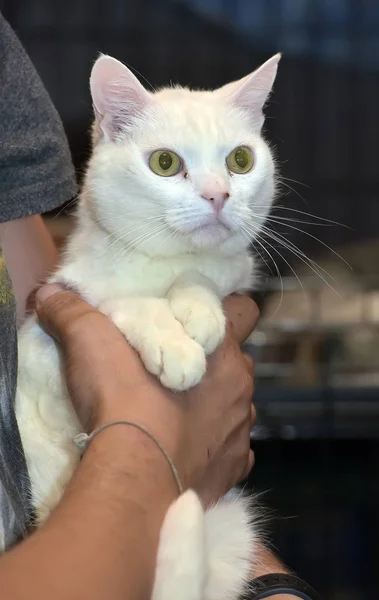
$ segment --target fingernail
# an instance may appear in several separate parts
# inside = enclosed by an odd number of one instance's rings
[[[50,297],[59,292],[65,291],[65,287],[63,285],[56,283],[50,283],[52,284],[47,284],[43,286],[37,291],[36,296],[36,304],[37,308],[40,305]]]

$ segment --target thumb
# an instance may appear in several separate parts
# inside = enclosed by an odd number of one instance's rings
[[[66,291],[66,288],[62,285],[58,283],[47,284],[43,285],[36,290],[35,296],[36,302],[40,305],[45,302],[48,298],[60,292]]]
[[[59,284],[55,283],[42,286],[36,293],[36,310],[40,323],[47,333],[48,333],[57,340],[63,343],[76,327],[79,320],[88,315],[98,313],[95,309],[74,292],[69,291]]]
[[[224,310],[229,323],[232,327],[235,337],[239,344],[243,344],[252,333],[257,323],[259,315],[258,307],[252,299],[245,295],[239,294],[234,294],[224,299],[223,305]]]

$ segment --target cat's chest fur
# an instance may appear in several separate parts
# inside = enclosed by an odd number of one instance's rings
[[[213,282],[221,299],[233,292],[246,290],[251,287],[253,274],[253,259],[247,251],[242,251],[230,256],[223,256],[215,251],[211,253],[182,254],[170,257],[151,257],[133,250],[122,252],[118,247],[108,248],[95,240],[89,245],[83,245],[81,237],[74,234],[70,242],[64,262],[53,277],[53,281],[63,281],[73,286],[91,302],[95,305],[111,298],[134,297],[165,297],[169,289],[181,275],[193,272],[199,273]]]

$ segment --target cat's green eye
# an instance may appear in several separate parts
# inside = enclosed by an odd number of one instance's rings
[[[151,154],[149,161],[149,165],[151,170],[156,174],[160,176],[167,177],[173,176],[177,174],[182,168],[182,163],[178,155],[171,151],[165,150],[157,150]]]
[[[237,174],[244,174],[250,171],[254,164],[254,157],[252,152],[247,146],[241,146],[236,148],[230,153],[226,159],[227,166],[230,171]]]

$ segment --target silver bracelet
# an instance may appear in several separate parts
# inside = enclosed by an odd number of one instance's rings
[[[167,461],[169,465],[178,488],[179,494],[180,496],[183,492],[183,487],[176,468],[171,458],[165,449],[156,437],[145,428],[144,426],[134,422],[128,421],[117,421],[102,425],[97,428],[90,434],[82,433],[75,436],[73,440],[76,446],[80,449],[83,454],[95,436],[105,429],[118,425],[124,425],[133,427],[145,433],[157,446]]]

